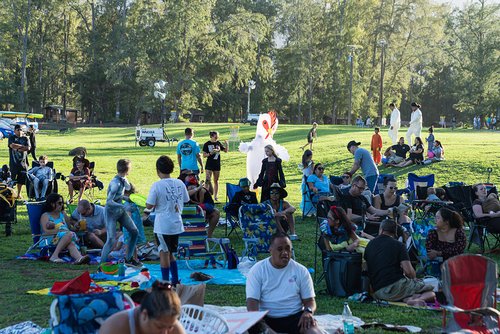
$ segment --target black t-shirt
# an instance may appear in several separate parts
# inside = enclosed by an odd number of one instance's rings
[[[424,160],[423,155],[423,145],[420,144],[416,145],[416,150],[422,150],[422,152],[420,153],[410,153],[409,158],[411,160],[420,160],[420,161]]]
[[[396,282],[404,277],[401,265],[401,261],[409,261],[409,257],[405,245],[389,236],[382,234],[369,242],[364,253],[364,258],[367,262],[368,274],[370,281],[374,291],[378,290]]]
[[[397,144],[391,147],[391,149],[395,151],[397,156],[401,157],[405,159],[407,154],[410,150],[410,146],[406,144],[401,145]]]
[[[23,136],[19,137],[15,135],[11,135],[8,140],[9,154],[9,164],[11,169],[14,170],[23,169],[27,169],[29,165],[27,159],[28,153],[26,150],[25,152],[14,150],[9,146],[14,143],[30,147],[29,143],[28,138]]]
[[[244,191],[238,191],[234,196],[231,202],[231,204],[239,204],[237,205],[246,204],[258,204],[257,198],[255,192],[250,191],[250,192],[245,193]]]
[[[220,141],[213,142],[211,141],[207,141],[203,146],[203,147],[202,151],[208,154],[210,153],[215,149],[220,149],[219,153],[214,154],[207,157],[206,166],[205,164],[205,169],[212,170],[220,170],[220,152],[225,150],[225,148],[221,142],[220,144]]]
[[[363,215],[364,211],[371,206],[366,197],[362,195],[358,196],[353,196],[349,193],[342,196],[341,200],[343,208],[347,211],[348,208],[351,208],[353,214],[361,216]],[[363,211],[363,207],[364,205],[364,209]]]

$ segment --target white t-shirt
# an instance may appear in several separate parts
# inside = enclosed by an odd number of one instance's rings
[[[246,298],[251,298],[259,301],[261,311],[269,310],[268,316],[277,318],[289,316],[300,312],[303,308],[302,300],[315,297],[313,282],[310,274],[307,268],[291,259],[286,268],[278,269],[272,266],[269,257],[253,265],[248,274],[246,285]]]
[[[146,203],[155,206],[155,210],[154,233],[169,235],[175,235],[184,232],[181,214],[183,209],[183,205],[189,201],[189,196],[186,188],[183,182],[177,179],[170,178],[166,178],[158,181],[153,184],[150,190]]]

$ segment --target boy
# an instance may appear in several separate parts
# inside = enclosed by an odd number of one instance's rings
[[[130,184],[126,178],[131,168],[131,161],[127,159],[120,159],[117,163],[117,174],[110,182],[108,189],[105,210],[107,239],[102,251],[101,258],[101,264],[106,262],[108,256],[116,242],[116,222],[118,221],[129,233],[129,239],[125,261],[125,266],[133,267],[138,269],[142,267],[142,263],[133,258],[138,237],[138,230],[131,218],[127,213],[122,201],[123,201],[124,191],[130,189]]]
[[[315,122],[313,122],[312,127],[309,131],[307,137],[307,142],[305,145],[301,146],[301,148],[303,151],[308,144],[309,146],[311,151],[313,151],[313,142],[316,138],[317,140],[317,126],[319,125]]]
[[[373,159],[375,163],[375,164],[379,165],[381,161],[381,153],[380,153],[382,146],[382,139],[379,133],[380,130],[379,127],[375,127],[374,132],[375,130],[375,132],[372,137],[371,145],[371,149],[373,153]]]
[[[181,214],[182,214],[184,203],[189,202],[189,195],[183,181],[171,177],[174,167],[173,161],[167,156],[160,156],[156,162],[156,168],[157,174],[160,180],[154,183],[151,188],[146,203],[146,209],[143,211],[148,215],[153,209],[155,210],[154,231],[156,240],[159,245],[160,263],[160,267],[163,280],[169,281],[169,274],[172,274],[171,282],[175,285],[179,283],[177,263],[173,253],[177,253],[179,235],[184,231]]]
[[[35,167],[31,169],[27,172],[27,177],[32,181],[34,185],[35,197],[37,201],[41,201],[45,200],[46,194],[48,187],[49,183],[53,180],[53,169],[47,166],[48,161],[48,157],[45,155],[43,155],[38,158],[39,166]],[[40,183],[42,187],[40,191]]]

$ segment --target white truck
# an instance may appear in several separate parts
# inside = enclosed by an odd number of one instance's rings
[[[163,127],[157,128],[149,128],[141,127],[139,124],[136,128],[135,138],[136,144],[139,143],[139,146],[145,146],[154,147],[157,142],[168,142],[170,147],[171,142],[178,141],[176,138],[169,138]]]

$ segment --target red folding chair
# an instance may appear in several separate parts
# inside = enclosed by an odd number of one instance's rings
[[[497,265],[494,260],[478,255],[463,254],[451,258],[444,262],[442,269],[443,291],[448,302],[448,306],[443,306],[443,332],[449,333],[464,330],[468,330],[472,333],[499,333],[499,319],[500,313],[496,308]],[[450,311],[451,317],[446,313]]]

